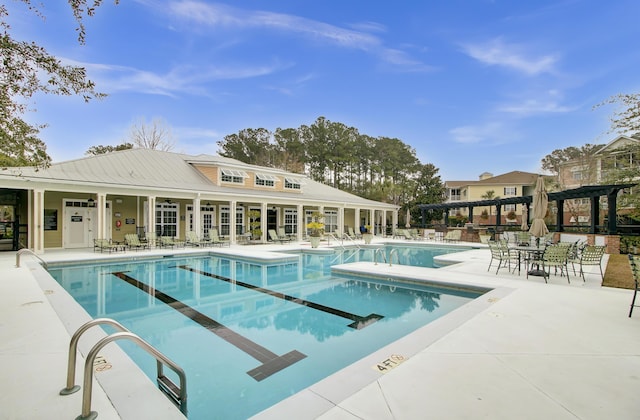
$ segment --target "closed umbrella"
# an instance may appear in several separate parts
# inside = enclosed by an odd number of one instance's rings
[[[548,197],[544,184],[544,179],[540,176],[537,180],[533,198],[533,218],[529,233],[538,239],[535,240],[539,245],[539,238],[543,237],[549,232],[544,220],[547,211]]]
[[[411,210],[407,209],[406,216],[406,225],[405,223],[406,228],[410,228],[411,227],[410,220],[410,211]]]
[[[528,222],[528,216],[527,207],[523,205],[522,212],[522,220],[521,229],[522,231],[526,231],[529,229]]]

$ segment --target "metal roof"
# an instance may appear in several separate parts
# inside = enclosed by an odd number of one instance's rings
[[[98,155],[52,164],[49,168],[15,167],[0,169],[0,185],[13,188],[33,188],[37,185],[44,186],[48,189],[59,189],[71,191],[107,191],[111,189],[128,190],[130,194],[149,195],[151,189],[157,195],[165,194],[169,196],[192,195],[200,192],[202,197],[211,199],[230,196],[249,201],[251,198],[298,202],[303,201],[339,205],[348,205],[366,208],[378,208],[398,209],[396,205],[369,200],[312,180],[301,174],[288,172],[278,169],[246,164],[234,159],[209,155],[200,155],[196,156],[155,150],[137,148]],[[217,185],[200,172],[194,165],[215,166],[239,170],[248,170],[266,174],[276,174],[300,181],[304,188],[293,193],[223,186]]]

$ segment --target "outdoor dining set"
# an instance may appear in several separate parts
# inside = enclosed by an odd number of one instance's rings
[[[604,278],[601,264],[605,251],[605,245],[589,245],[581,241],[571,242],[559,242],[553,243],[549,237],[539,238],[534,239],[528,232],[520,232],[515,236],[515,240],[511,242],[505,239],[487,241],[491,255],[491,259],[487,272],[493,265],[496,269],[496,275],[503,267],[514,274],[517,270],[520,276],[522,265],[527,276],[542,276],[546,283],[553,270],[554,275],[566,276],[568,282],[570,282],[569,267],[570,264],[574,275],[580,275],[585,282],[585,266],[599,266],[601,278]]]

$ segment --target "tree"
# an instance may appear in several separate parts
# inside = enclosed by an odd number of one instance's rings
[[[126,142],[119,145],[114,146],[110,145],[99,145],[90,147],[85,153],[87,155],[99,155],[113,152],[118,151],[131,149],[135,146],[131,143]]]
[[[143,118],[131,126],[129,137],[130,139],[136,147],[155,150],[168,151],[172,150],[175,144],[170,127],[161,118],[154,118],[148,125]]]
[[[218,153],[222,156],[239,160],[245,163],[270,167],[274,166],[272,161],[273,147],[270,142],[272,136],[270,131],[264,128],[253,129],[250,128],[241,130],[236,134],[226,135],[222,141],[216,142],[222,150]]]
[[[481,195],[481,198],[485,200],[496,200],[500,198],[500,197],[495,195],[495,191],[493,190],[489,190],[484,193],[486,194]],[[492,210],[493,206],[490,206],[489,209],[489,216],[492,216]]]
[[[412,219],[417,220],[421,214],[417,214],[417,204],[430,203],[441,203],[445,201],[445,187],[438,173],[439,170],[431,163],[420,165],[419,175],[415,182],[415,189],[413,192],[413,198],[411,204]],[[434,220],[442,220],[442,210],[426,212],[425,219],[421,221],[425,224],[429,224]]]
[[[51,160],[46,151],[46,146],[37,136],[46,124],[29,124],[23,118],[28,109],[29,100],[37,93],[61,95],[80,95],[87,102],[93,99],[103,98],[105,95],[96,91],[94,83],[87,78],[84,67],[64,65],[56,58],[35,43],[16,39],[11,35],[11,28],[7,21],[9,14],[4,4],[0,8],[0,52],[2,63],[0,74],[2,81],[0,85],[0,161],[5,165],[24,165],[47,166]],[[96,8],[101,5],[102,0],[69,0],[70,7],[78,25],[78,42],[84,45],[85,37],[84,18],[94,14]],[[18,0],[29,10],[43,18],[39,9],[28,0]]]
[[[632,94],[618,94],[595,106],[598,107],[610,104],[617,104],[621,106],[621,108],[615,111],[610,119],[611,123],[611,127],[610,132],[619,132],[631,134],[636,134],[640,133],[640,93],[636,93]]]
[[[573,183],[577,180],[567,178],[569,173],[564,173],[562,169],[566,164],[571,162],[574,168],[580,167],[580,177],[577,181],[581,185],[595,182],[596,162],[593,158],[596,151],[603,147],[603,145],[590,144],[586,144],[580,147],[571,146],[563,149],[555,149],[552,153],[545,156],[542,160],[542,169],[552,172],[556,179],[556,184],[553,188],[560,188],[565,185]]]

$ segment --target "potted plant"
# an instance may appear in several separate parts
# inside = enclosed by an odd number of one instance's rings
[[[250,220],[250,224],[249,222],[251,236],[253,240],[260,240],[262,237],[262,232],[260,228],[261,222],[257,219],[259,219],[261,215],[260,211],[256,210],[251,210],[247,213]]]
[[[324,215],[317,211],[311,214],[312,220],[306,226],[309,231],[310,240],[312,248],[318,248],[320,240],[324,232],[324,223],[322,222]]]
[[[362,234],[365,244],[370,244],[372,240],[373,236],[372,228],[371,225],[365,225],[364,228],[365,228],[363,233]]]

